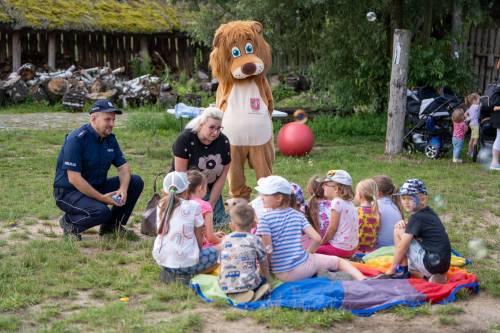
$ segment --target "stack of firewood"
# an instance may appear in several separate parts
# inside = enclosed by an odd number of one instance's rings
[[[99,67],[77,70],[74,65],[67,69],[53,72],[37,72],[33,64],[23,64],[16,72],[12,72],[5,80],[0,80],[0,105],[10,103],[20,103],[30,97],[35,101],[42,102],[46,101],[53,104],[61,102],[65,107],[75,111],[82,111],[85,101],[92,102],[101,99],[109,99],[119,103],[124,106],[155,102],[160,94],[160,77],[145,75],[129,80],[125,77],[125,67],[114,69],[107,67]]]

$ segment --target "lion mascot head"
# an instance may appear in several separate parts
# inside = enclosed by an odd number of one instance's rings
[[[234,21],[222,25],[216,30],[213,42],[213,49],[210,55],[210,59],[209,64],[212,69],[213,75],[222,83],[234,83],[238,80],[244,80],[251,77],[261,76],[265,76],[271,65],[271,51],[270,47],[263,37],[263,27],[261,23],[254,21]]]

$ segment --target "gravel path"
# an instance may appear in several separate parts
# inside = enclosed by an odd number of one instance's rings
[[[11,130],[15,129],[30,130],[66,129],[67,130],[76,128],[89,121],[89,115],[86,113],[81,113],[49,112],[47,113],[10,114],[0,114],[0,130]],[[121,115],[117,116],[117,127],[122,126],[126,123],[127,117],[126,113]]]

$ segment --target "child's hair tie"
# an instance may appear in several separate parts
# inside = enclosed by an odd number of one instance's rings
[[[170,194],[171,193],[174,193],[174,195],[177,190],[177,188],[176,187],[172,185],[169,189]]]

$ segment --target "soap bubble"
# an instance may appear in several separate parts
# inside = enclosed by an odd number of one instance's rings
[[[473,239],[468,242],[468,246],[470,250],[473,254],[475,258],[480,259],[485,258],[487,255],[487,249],[484,240],[480,239]]]
[[[373,22],[376,21],[377,17],[375,13],[371,11],[366,14],[367,19],[369,22]]]
[[[433,197],[433,202],[436,207],[441,208],[445,206],[445,201],[441,195],[437,195]]]

